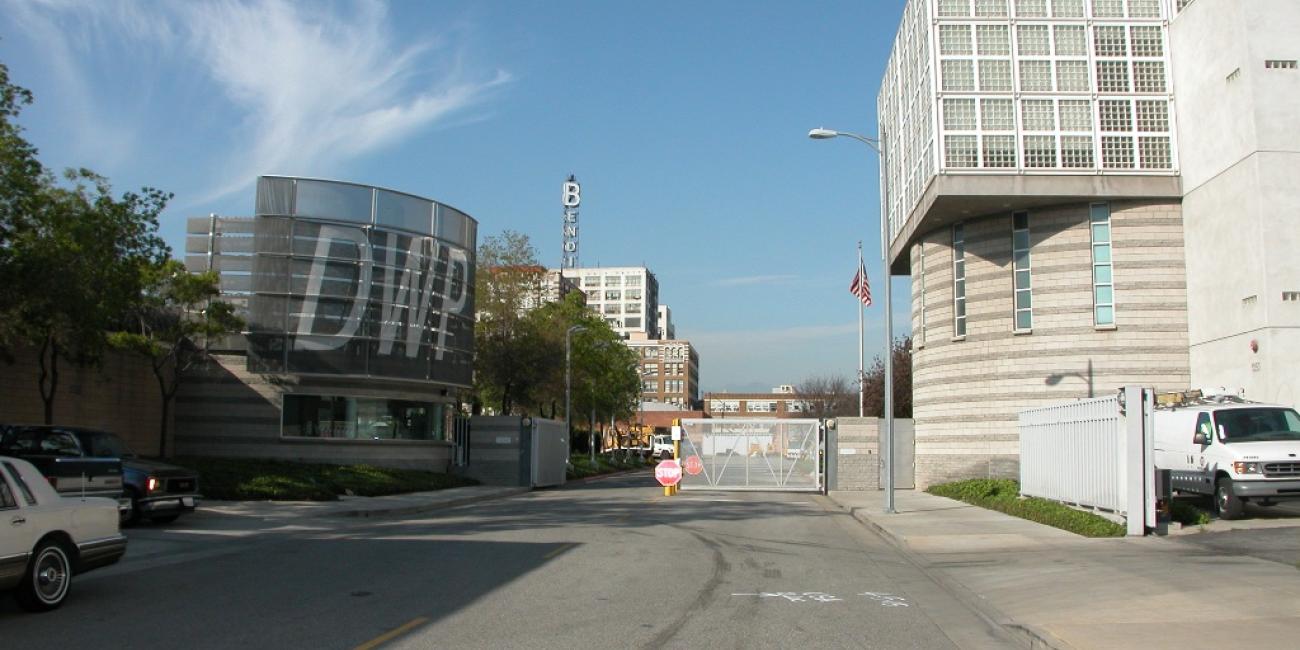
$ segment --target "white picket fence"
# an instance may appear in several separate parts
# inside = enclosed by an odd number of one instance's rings
[[[1149,393],[1131,386],[1122,395],[1083,400],[1024,410],[1019,416],[1020,458],[1020,489],[1022,494],[1113,512],[1128,517],[1130,534],[1142,534],[1144,521],[1154,522],[1150,437],[1148,433]],[[1124,409],[1124,402],[1131,402],[1134,408]]]

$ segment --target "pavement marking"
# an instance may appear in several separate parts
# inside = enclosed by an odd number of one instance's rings
[[[578,543],[569,542],[549,552],[542,557],[545,559],[550,559],[562,553],[578,546]]]
[[[354,650],[372,650],[393,639],[406,633],[419,626],[429,622],[429,619],[425,617],[418,617],[405,624],[356,647]]]

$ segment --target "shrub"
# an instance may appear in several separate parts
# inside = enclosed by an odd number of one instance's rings
[[[176,458],[175,464],[195,470],[200,476],[200,490],[206,498],[221,500],[305,500],[324,501],[337,500],[339,495],[376,496],[443,489],[478,484],[474,479],[426,471],[385,468],[363,465],[340,465],[300,463],[260,459],[206,458]]]
[[[1094,514],[1077,510],[1060,503],[1034,497],[1020,498],[1018,481],[1007,479],[975,479],[932,486],[927,489],[929,493],[961,501],[1090,537],[1106,537],[1121,536],[1125,534],[1124,526]]]

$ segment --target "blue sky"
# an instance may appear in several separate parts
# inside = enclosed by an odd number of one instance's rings
[[[857,315],[848,286],[856,266],[856,241],[862,240],[877,304],[866,311],[868,360],[883,349],[876,154],[852,140],[812,141],[805,136],[814,126],[874,134],[875,98],[904,0],[829,2],[455,2],[154,2],[10,0],[0,14],[0,60],[37,99],[20,120],[49,168],[87,167],[109,177],[119,191],[152,185],[176,194],[161,231],[178,254],[184,249],[184,217],[208,214],[250,215],[254,178],[263,173],[346,179],[422,195],[459,207],[480,221],[480,238],[509,229],[529,234],[544,264],[558,265],[561,245],[560,183],[572,172],[582,184],[580,264],[584,266],[648,266],[660,278],[661,302],[672,307],[679,338],[689,338],[700,352],[703,390],[764,390],[819,374],[855,375],[857,363]],[[896,334],[908,332],[907,279],[894,281]]]

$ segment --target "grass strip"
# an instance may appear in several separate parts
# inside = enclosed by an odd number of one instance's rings
[[[1020,498],[1018,481],[1007,479],[974,479],[930,486],[927,492],[1047,525],[1088,537],[1116,537],[1125,535],[1124,526],[1097,515],[1080,511],[1060,503],[1034,497]]]
[[[597,456],[594,464],[588,455],[584,454],[571,455],[566,472],[567,479],[572,480],[621,471],[646,467],[652,463],[639,454],[634,454],[624,457],[602,454]]]
[[[174,464],[194,470],[200,474],[200,491],[206,498],[220,500],[296,500],[335,501],[340,495],[377,496],[444,489],[478,484],[474,479],[427,471],[385,468],[366,465],[345,465],[302,463],[257,459],[186,457],[173,460]]]

